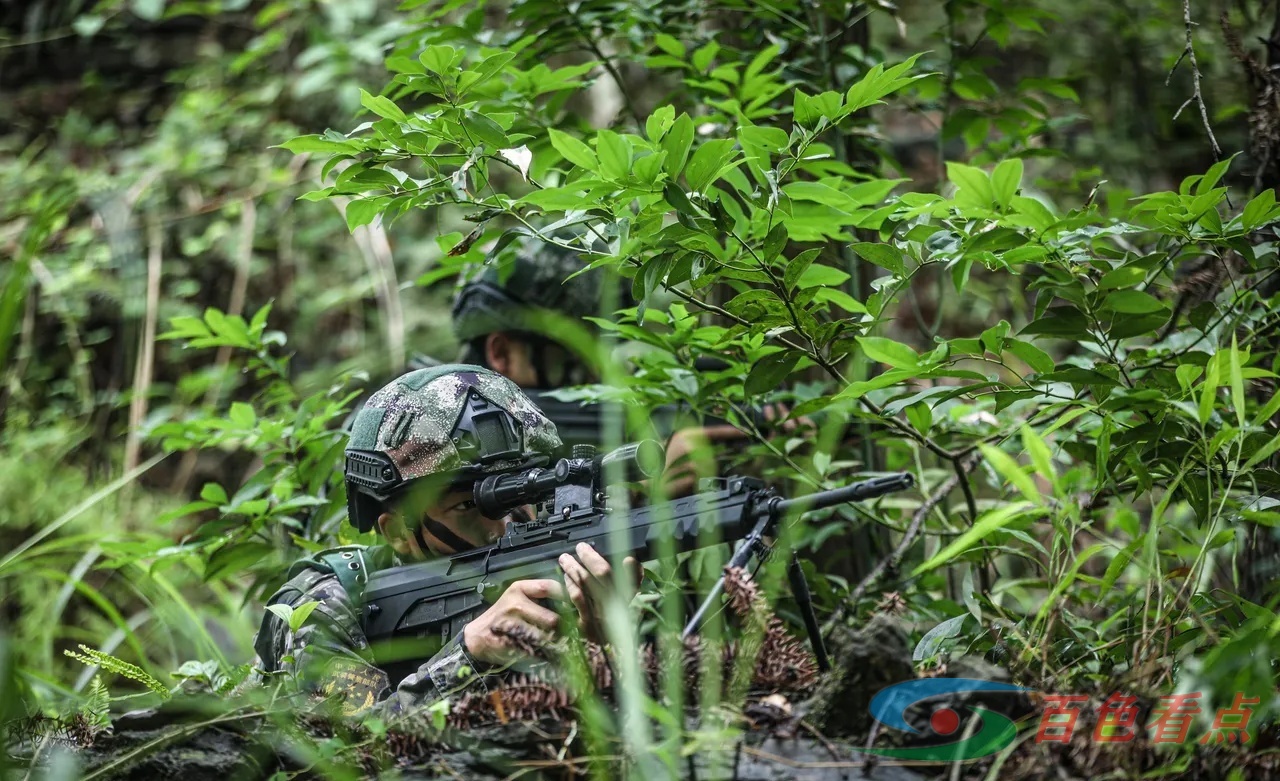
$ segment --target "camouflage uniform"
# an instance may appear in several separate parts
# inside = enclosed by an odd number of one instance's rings
[[[355,420],[347,450],[347,489],[351,524],[368,531],[396,494],[419,477],[444,475],[463,484],[487,473],[540,462],[561,446],[554,425],[509,380],[478,366],[447,365],[409,372],[373,395]],[[346,715],[392,717],[427,705],[474,686],[485,686],[487,666],[469,657],[460,633],[411,673],[394,683],[375,663],[362,628],[359,593],[368,571],[399,565],[389,546],[350,547],[333,550],[293,565],[283,586],[267,603],[297,608],[315,601],[318,605],[296,633],[272,611],[267,611],[255,642],[256,666],[266,673],[287,673],[314,694],[338,698]],[[495,413],[509,421],[497,435],[489,426]],[[368,478],[370,461],[377,479]],[[515,437],[502,440],[501,432]]]
[[[308,690],[326,698],[338,698],[343,714],[351,716],[388,718],[401,715],[477,684],[483,686],[485,666],[469,657],[459,634],[413,673],[392,684],[386,672],[371,662],[369,645],[360,625],[360,608],[336,575],[316,560],[296,564],[287,583],[269,600],[268,605],[287,605],[294,608],[313,602],[320,603],[296,633],[274,613],[267,612],[255,643],[256,667],[268,673],[283,673],[305,683]]]

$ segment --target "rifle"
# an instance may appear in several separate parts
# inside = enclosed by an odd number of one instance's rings
[[[532,505],[540,509],[534,521],[510,523],[507,534],[491,545],[431,561],[400,566],[371,573],[363,592],[362,626],[381,667],[393,669],[391,662],[404,662],[404,654],[392,659],[379,651],[395,638],[413,641],[394,645],[421,653],[423,638],[446,642],[483,611],[511,582],[558,576],[557,557],[585,541],[611,561],[632,554],[642,561],[654,559],[668,542],[680,553],[720,542],[744,541],[730,560],[730,566],[744,566],[751,557],[767,553],[767,537],[775,536],[780,520],[791,512],[805,512],[868,499],[911,487],[914,479],[906,472],[862,481],[842,488],[786,499],[757,479],[739,476],[714,479],[699,493],[664,504],[634,509],[616,518],[606,505],[608,498],[604,476],[612,463],[651,474],[662,464],[662,447],[650,441],[631,444],[599,457],[590,446],[578,445],[570,458],[560,459],[553,468],[535,468],[487,476],[473,487],[476,506],[488,518],[502,518],[519,506]],[[788,575],[821,668],[826,669],[827,661],[802,570],[793,556]],[[686,636],[695,631],[723,589],[723,575],[684,630]]]

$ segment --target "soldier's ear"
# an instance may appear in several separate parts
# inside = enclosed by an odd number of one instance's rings
[[[384,538],[390,542],[393,542],[407,535],[407,531],[402,521],[394,514],[384,512],[378,516],[376,522],[379,530]]]
[[[486,365],[499,374],[506,376],[511,369],[513,342],[506,333],[500,331],[488,334],[485,339],[484,348]]]

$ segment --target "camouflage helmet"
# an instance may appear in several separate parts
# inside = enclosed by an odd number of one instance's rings
[[[464,342],[499,331],[545,331],[545,322],[539,317],[548,312],[577,319],[598,313],[601,290],[600,274],[588,273],[567,279],[585,266],[577,254],[560,246],[545,243],[533,237],[524,237],[490,255],[483,264],[475,264],[465,270],[461,276],[452,307],[453,331],[458,340]]]
[[[425,477],[462,489],[488,473],[544,464],[562,445],[554,424],[509,380],[485,368],[463,364],[449,364],[408,372],[375,393],[355,417],[345,455],[345,474],[350,522],[363,532],[372,529],[378,516],[406,493],[408,487]]]

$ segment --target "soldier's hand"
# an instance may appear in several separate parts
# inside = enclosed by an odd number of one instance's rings
[[[710,443],[743,440],[749,435],[730,424],[683,429],[674,433],[667,444],[666,455],[666,469],[661,479],[660,487],[667,498],[677,498],[691,494],[696,490],[699,479],[715,475],[715,455]]]
[[[522,580],[511,584],[491,607],[464,627],[463,640],[468,653],[476,660],[493,664],[503,664],[526,655],[513,642],[511,635],[515,634],[545,642],[555,630],[559,617],[555,611],[536,602],[545,599],[564,599],[565,589],[558,581],[550,579]]]
[[[562,554],[558,561],[565,575],[566,590],[579,615],[581,629],[585,637],[594,643],[605,643],[605,635],[603,629],[604,607],[607,601],[616,590],[610,562],[591,546],[580,542],[575,549],[576,557],[572,554]],[[628,593],[618,594],[622,600],[629,601],[640,581],[642,571],[635,557],[628,557],[622,562],[627,572]]]

